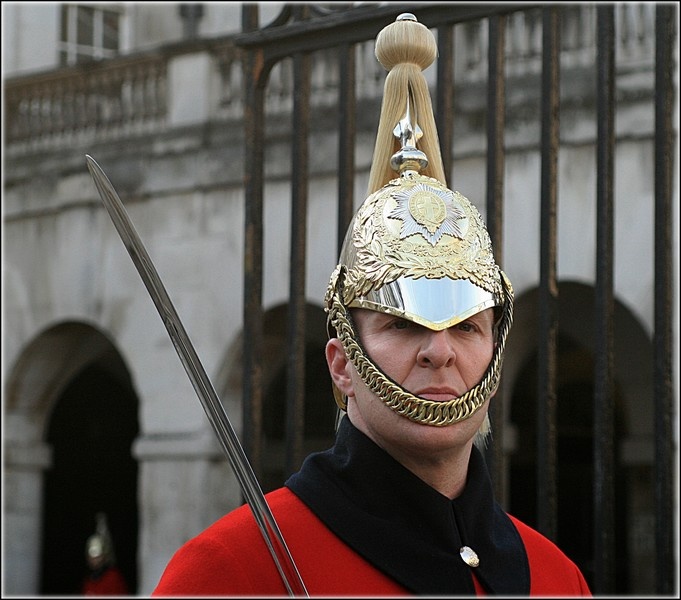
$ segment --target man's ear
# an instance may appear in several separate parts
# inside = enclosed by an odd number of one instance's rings
[[[351,366],[340,341],[336,338],[331,338],[327,343],[325,350],[325,354],[330,374],[333,382],[340,391],[346,396],[354,396],[354,391],[350,374],[350,370]]]

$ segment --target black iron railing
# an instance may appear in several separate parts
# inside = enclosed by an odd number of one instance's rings
[[[272,26],[259,29],[257,5],[243,6],[243,34],[234,40],[244,53],[245,190],[246,208],[244,304],[244,444],[257,472],[262,463],[263,357],[263,213],[265,122],[265,93],[270,72],[281,60],[292,57],[295,92],[292,116],[292,223],[298,228],[292,232],[289,314],[286,462],[289,471],[301,462],[305,371],[305,232],[308,178],[308,143],[310,108],[310,53],[334,47],[339,55],[338,126],[338,248],[353,211],[354,128],[357,119],[355,45],[374,39],[379,31],[405,9],[405,5],[365,6],[324,11],[304,4],[287,8]],[[580,36],[595,40],[597,72],[597,246],[594,320],[596,324],[594,390],[594,488],[593,591],[601,595],[615,592],[615,533],[613,367],[613,212],[614,118],[616,113],[614,53],[618,43],[615,5],[598,6],[595,28],[580,30]],[[675,585],[674,551],[673,470],[671,335],[673,314],[671,302],[672,142],[673,80],[674,6],[660,4],[655,7],[655,162],[655,367],[656,593],[671,593]],[[551,5],[539,9],[541,28],[541,230],[538,337],[537,528],[555,539],[557,514],[556,463],[557,246],[558,163],[560,114],[561,20],[574,6]],[[535,15],[526,21],[537,24],[537,5],[491,4],[466,5],[421,3],[413,8],[420,22],[436,30],[440,49],[434,98],[446,174],[452,172],[453,97],[457,92],[452,54],[453,25],[487,20],[487,220],[497,259],[503,264],[502,250],[506,56],[508,21],[524,13]],[[496,426],[494,447],[487,455],[499,497],[506,465],[503,450],[503,427]],[[502,424],[504,419],[492,409],[492,421]],[[620,31],[637,22],[620,20]]]

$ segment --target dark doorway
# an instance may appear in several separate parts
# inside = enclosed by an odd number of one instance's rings
[[[557,380],[556,385],[557,411],[557,544],[580,568],[592,589],[594,585],[594,567],[593,544],[594,530],[593,483],[594,479],[593,458],[593,415],[594,387],[593,380],[594,364],[592,354],[562,334],[558,340]],[[517,446],[510,462],[510,495],[509,512],[531,526],[537,528],[537,477],[536,473],[537,415],[537,358],[535,353],[520,372],[512,396],[511,420],[517,429]],[[628,593],[626,518],[627,513],[624,474],[621,464],[617,464],[614,481],[618,500],[615,516],[617,533],[616,548],[618,569],[616,593]],[[615,419],[615,449],[623,435],[621,420]]]
[[[325,357],[325,347],[323,343],[309,343],[306,349],[306,367],[304,425],[304,434],[305,454],[328,449],[333,445],[335,434],[336,406],[332,391],[332,384]],[[283,463],[286,417],[287,372],[285,363],[278,370],[267,387],[264,399],[263,431],[266,445],[265,460],[265,471],[262,484],[264,490],[269,491],[281,486],[290,474],[285,472],[285,467]]]
[[[52,467],[46,472],[43,503],[43,525],[40,593],[44,595],[80,594],[82,581],[86,574],[85,547],[87,538],[95,532],[97,512],[105,512],[118,565],[126,581],[130,594],[135,594],[137,587],[137,540],[138,536],[137,465],[131,454],[131,445],[138,433],[137,399],[131,386],[98,367],[89,367],[73,379],[57,402],[49,423],[46,440],[53,450]]]

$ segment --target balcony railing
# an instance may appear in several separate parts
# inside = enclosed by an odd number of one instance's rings
[[[181,97],[195,90],[182,90],[182,83],[168,81],[173,61],[198,53],[207,54],[211,67],[208,73],[216,77],[217,83],[206,80],[201,94],[213,94],[205,120],[240,120],[243,113],[241,58],[230,36],[214,40],[172,45],[150,52],[5,80],[5,149],[11,157],[34,151],[56,150],[77,143],[105,142],[163,132],[175,126],[173,107]],[[617,4],[617,66],[619,72],[651,68],[654,51],[654,4]],[[541,65],[541,13],[539,9],[510,14],[506,40],[507,77],[513,78],[539,73]],[[585,67],[594,63],[596,43],[594,36],[595,4],[568,6],[562,13],[562,69]],[[484,83],[487,76],[487,19],[458,24],[454,47],[455,85]],[[331,51],[319,51],[312,56],[312,106],[330,106],[336,102],[339,85],[339,68]],[[357,45],[357,98],[377,98],[381,95],[385,73],[374,57],[372,42]],[[289,60],[275,66],[269,79],[266,100],[267,114],[287,113],[292,107],[292,68]]]

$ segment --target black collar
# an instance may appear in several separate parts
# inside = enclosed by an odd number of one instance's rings
[[[481,453],[474,446],[471,456],[466,487],[463,493],[452,502],[405,468],[355,427],[346,416],[341,422],[334,447],[326,451],[313,454],[306,459],[300,471],[290,477],[286,484],[335,534],[367,560],[413,593],[428,595],[475,594],[470,568],[459,555],[460,546],[467,545],[477,553],[481,564],[473,570],[488,594],[527,595],[530,589],[529,566],[523,543],[513,523],[493,498],[491,482]]]

